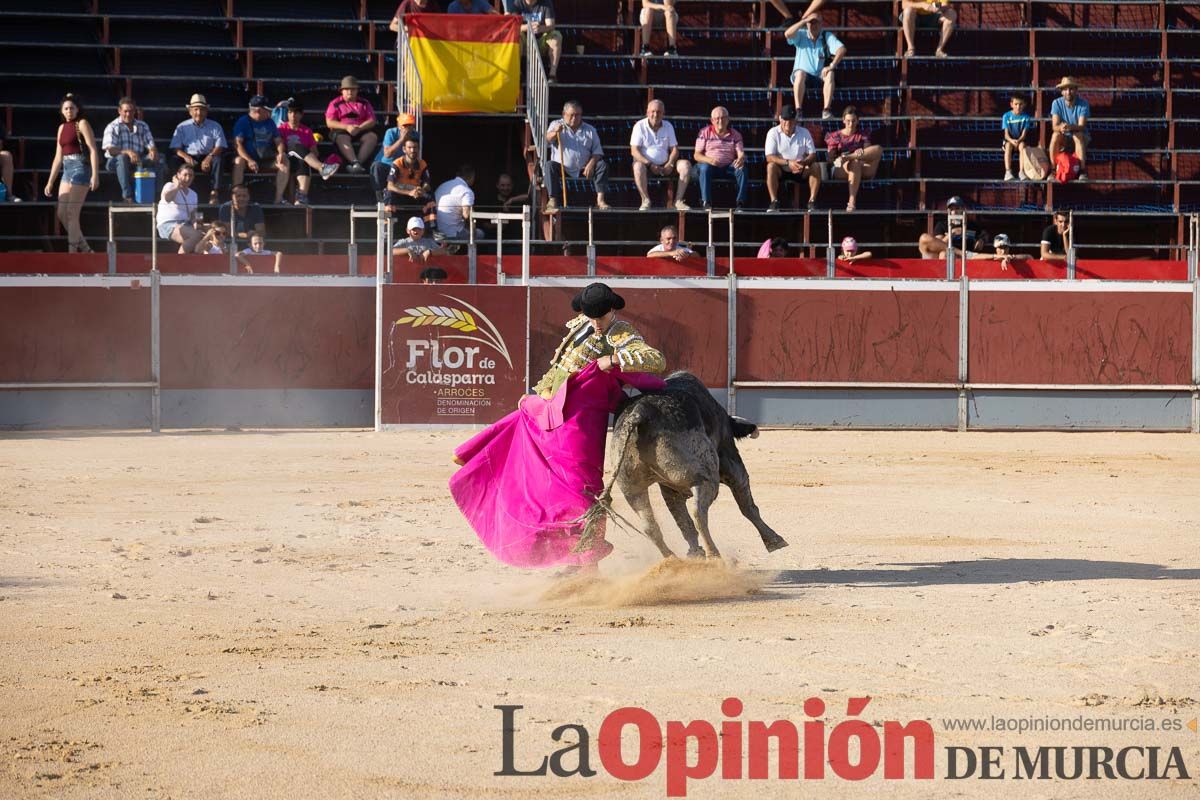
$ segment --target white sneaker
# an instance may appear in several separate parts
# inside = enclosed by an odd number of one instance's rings
[[[322,166],[321,173],[322,180],[327,180],[339,171],[341,165],[338,163],[327,163]]]
[[[684,200],[680,199],[675,202],[675,208],[680,211],[688,211],[692,208]]]
[[[639,208],[639,211],[646,211],[650,210],[651,206],[651,202],[648,198],[641,201]]]
[[[558,211],[558,205],[555,198],[551,198],[547,200],[545,208],[545,213],[554,213]]]
[[[1009,181],[1015,181],[1016,177],[1012,170],[1006,170],[1004,178],[1004,181],[1008,182]]]

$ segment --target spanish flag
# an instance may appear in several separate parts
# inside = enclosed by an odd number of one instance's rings
[[[428,113],[511,112],[516,110],[520,79],[520,16],[428,14],[405,15],[410,47],[422,82],[424,112]]]

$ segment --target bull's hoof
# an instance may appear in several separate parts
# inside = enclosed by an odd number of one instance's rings
[[[703,559],[707,556],[705,552],[701,547],[688,548],[687,557],[689,559]]]
[[[782,537],[777,534],[772,537],[763,537],[763,543],[768,553],[769,552],[773,552],[789,546],[789,543]]]

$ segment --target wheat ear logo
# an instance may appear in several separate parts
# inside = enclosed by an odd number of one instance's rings
[[[505,360],[510,368],[513,366],[509,352],[498,330],[488,317],[474,307],[459,298],[448,295],[441,295],[463,306],[467,310],[445,306],[424,306],[406,309],[406,315],[395,322],[399,325],[448,327],[466,334],[476,332],[476,336],[462,335],[443,335],[440,339],[460,339],[484,344],[496,350]]]

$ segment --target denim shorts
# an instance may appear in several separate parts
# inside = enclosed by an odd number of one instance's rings
[[[63,158],[62,169],[62,180],[73,186],[90,186],[92,176],[90,164],[86,158],[81,155],[68,155]]]
[[[174,221],[160,222],[157,228],[160,238],[164,240],[171,240],[171,236],[176,226],[187,224],[187,222],[179,220],[172,220]]]

